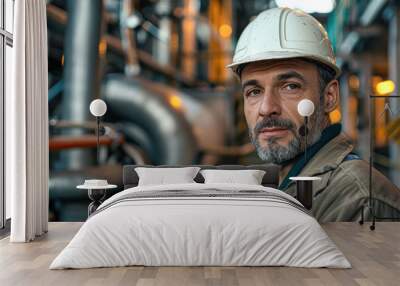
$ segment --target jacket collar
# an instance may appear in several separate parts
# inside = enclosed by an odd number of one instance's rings
[[[353,146],[350,140],[344,133],[340,133],[340,129],[336,136],[332,138],[327,138],[329,140],[313,154],[309,161],[304,164],[304,163],[297,161],[281,184],[278,189],[285,190],[293,183],[288,177],[301,175],[302,176],[316,176],[320,174],[324,173],[336,168],[353,149]],[[294,170],[297,174],[292,174]]]
[[[352,144],[350,139],[344,133],[340,133],[340,134],[327,143],[324,147],[319,150],[301,172],[302,175],[307,176],[315,176],[329,171],[337,168],[339,165],[345,158],[354,148],[353,144]]]

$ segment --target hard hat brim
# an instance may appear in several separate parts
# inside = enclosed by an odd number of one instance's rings
[[[275,52],[269,51],[269,52],[258,54],[254,56],[241,59],[230,64],[225,67],[230,68],[237,74],[237,70],[240,65],[246,64],[254,62],[274,60],[281,59],[285,59],[304,58],[311,59],[326,65],[334,70],[336,79],[341,73],[341,69],[334,63],[328,61],[321,57],[318,57],[314,55],[309,55],[300,53],[292,52],[287,52],[279,51]]]

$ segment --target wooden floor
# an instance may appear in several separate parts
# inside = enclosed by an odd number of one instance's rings
[[[50,223],[48,234],[39,239],[27,244],[10,244],[7,237],[0,241],[0,286],[35,285],[69,286],[82,285],[132,285],[143,286],[164,285],[168,286],[191,285],[224,285],[228,286],[241,285],[257,286],[268,285],[400,285],[400,223],[392,222],[379,222],[375,231],[370,231],[368,225],[360,226],[356,223],[331,223],[323,226],[326,231],[344,253],[352,264],[353,268],[348,270],[332,269],[314,269],[279,267],[131,267],[76,270],[48,270],[50,263],[72,237],[80,227],[82,223]]]

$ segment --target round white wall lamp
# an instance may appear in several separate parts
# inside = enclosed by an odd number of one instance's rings
[[[89,108],[92,115],[96,117],[100,117],[104,115],[105,114],[107,110],[107,106],[105,102],[103,100],[99,99],[95,99],[90,103],[90,107]]]
[[[304,117],[308,117],[312,115],[314,112],[315,108],[314,104],[311,100],[307,99],[302,99],[298,104],[297,109],[299,114]]]

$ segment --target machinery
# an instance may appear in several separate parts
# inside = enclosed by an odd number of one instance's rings
[[[86,218],[87,195],[83,192],[75,191],[75,186],[83,182],[84,178],[103,178],[114,184],[121,186],[122,164],[192,164],[196,163],[215,164],[224,156],[232,157],[238,154],[248,154],[253,150],[250,146],[226,147],[234,141],[234,97],[230,90],[206,86],[201,71],[196,75],[196,56],[183,56],[181,67],[176,69],[171,61],[174,54],[173,40],[178,34],[174,27],[186,27],[206,22],[192,2],[183,6],[184,11],[172,10],[169,1],[160,1],[152,7],[129,0],[117,1],[88,1],[50,1],[48,5],[49,51],[49,81],[51,85],[49,92],[50,132],[50,220],[82,220]],[[95,151],[96,141],[94,120],[89,112],[89,103],[96,98],[101,98],[107,102],[108,110],[104,120],[105,131],[100,138],[100,165],[95,164]],[[198,35],[189,30],[182,32],[182,53],[194,52]],[[212,32],[209,46],[222,39],[218,33]],[[187,22],[178,24],[171,22],[174,17]],[[197,15],[195,21],[185,18],[189,14]],[[214,76],[216,81],[221,80],[221,74]],[[213,64],[222,67],[224,63]]]

